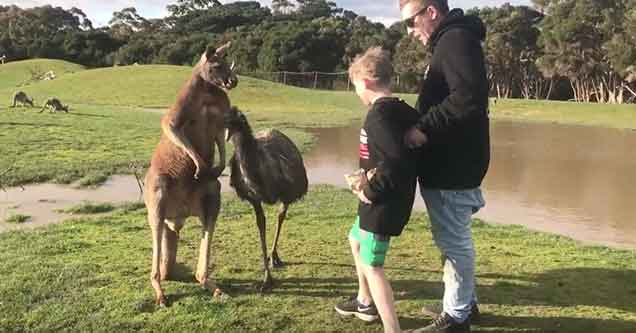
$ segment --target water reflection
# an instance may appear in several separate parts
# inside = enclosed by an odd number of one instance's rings
[[[636,248],[636,225],[629,209],[636,195],[636,162],[632,148],[636,146],[636,132],[590,127],[549,124],[506,122],[493,122],[491,127],[492,145],[492,163],[483,187],[488,205],[477,216],[491,222],[509,224],[521,224],[534,229],[558,233],[584,241],[615,246]],[[357,168],[358,125],[345,128],[312,130],[319,138],[318,146],[306,157],[311,183],[325,183],[344,186],[343,174]],[[416,203],[417,208],[424,209],[419,197]]]

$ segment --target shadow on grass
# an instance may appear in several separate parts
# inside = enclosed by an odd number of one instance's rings
[[[72,127],[69,125],[65,125],[46,123],[38,123],[8,122],[0,122],[0,126],[19,126],[40,127],[56,127],[67,128]]]
[[[65,115],[74,116],[87,117],[106,118],[113,118],[112,116],[100,115],[94,114],[78,113],[74,112],[70,112]]]
[[[493,286],[478,286],[478,292],[482,301],[489,303],[506,305],[529,304],[553,306],[559,307],[580,305],[589,306],[598,306],[636,313],[636,270],[617,270],[598,268],[567,268],[546,271],[540,274],[532,275],[482,274],[477,278],[489,278],[497,280]],[[519,281],[530,282],[532,287],[517,284],[511,281]]]
[[[526,332],[557,333],[566,331],[569,332],[590,332],[609,333],[613,332],[620,333],[636,332],[636,322],[632,321],[620,320],[596,319],[567,317],[561,316],[550,317],[520,316],[504,316],[485,314],[481,317],[480,325],[474,325],[471,332]]]
[[[285,266],[299,266],[303,265],[318,266],[324,266],[325,268],[336,267],[341,267],[355,269],[355,266],[352,264],[334,263],[318,262],[306,262],[301,261],[297,262],[285,262]],[[413,272],[418,273],[437,273],[442,271],[440,270],[427,270],[410,268],[393,266],[386,266],[384,270],[391,271]]]

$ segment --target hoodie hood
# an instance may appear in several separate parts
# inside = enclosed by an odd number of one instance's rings
[[[456,28],[468,30],[474,34],[480,41],[484,41],[486,36],[486,28],[482,20],[478,17],[474,15],[464,15],[463,9],[452,9],[447,15],[430,37],[430,44],[431,50],[434,49],[437,43],[445,32]]]

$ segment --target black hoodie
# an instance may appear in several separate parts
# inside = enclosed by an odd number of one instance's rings
[[[431,35],[429,40],[432,56],[429,69],[421,87],[416,107],[421,116],[415,125],[428,136],[428,143],[422,148],[418,162],[418,176],[423,187],[431,189],[468,189],[480,186],[488,168],[490,157],[488,105],[488,95],[489,87],[481,41],[485,40],[486,30],[481,20],[475,16],[465,16],[461,9],[453,9],[444,19]]]
[[[364,194],[372,203],[371,205],[360,203],[358,211],[360,218],[360,227],[364,230],[387,236],[398,236],[410,218],[415,193],[416,181],[415,152],[405,146],[403,138],[406,132],[418,118],[417,112],[403,101],[396,98],[386,97],[378,99],[374,102],[366,117],[360,136],[360,167],[367,171],[375,168],[376,172],[363,189]]]

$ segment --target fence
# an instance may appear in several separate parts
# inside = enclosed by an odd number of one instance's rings
[[[332,90],[339,90],[344,91],[353,90],[354,88],[347,72],[335,72],[331,73],[325,72],[297,72],[282,71],[278,72],[244,72],[238,73],[241,75],[298,87],[313,89]],[[396,74],[392,80],[392,87],[395,92],[411,93],[417,91],[420,75],[413,73],[407,73],[405,74]]]

